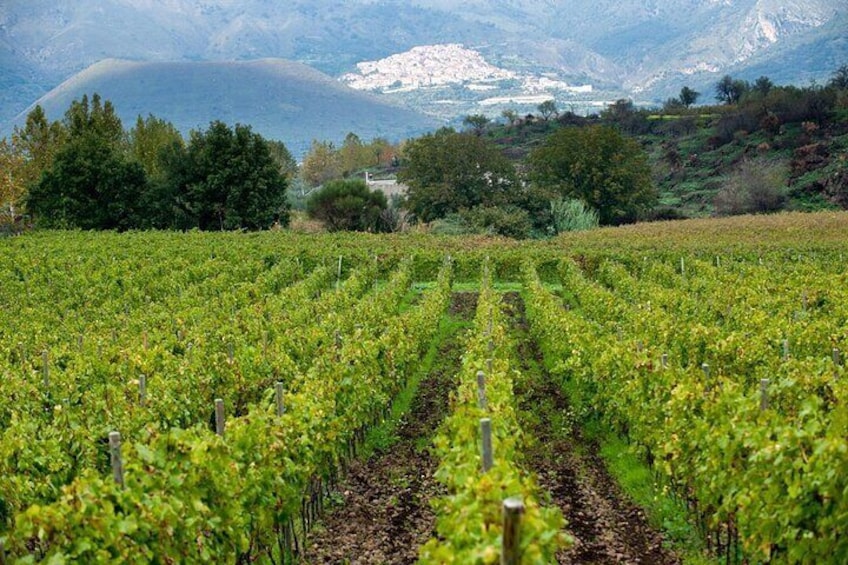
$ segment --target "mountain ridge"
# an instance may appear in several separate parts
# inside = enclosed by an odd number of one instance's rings
[[[166,0],[160,3],[153,0],[13,0],[0,6],[0,72],[11,84],[1,97],[0,122],[9,119],[33,102],[33,93],[44,93],[98,61],[114,58],[142,61],[232,61],[277,58],[296,60],[335,77],[354,71],[358,63],[383,59],[421,45],[462,44],[479,51],[488,62],[513,72],[553,73],[566,83],[590,83],[614,96],[635,96],[650,101],[662,101],[688,82],[702,92],[728,71],[748,77],[750,65],[762,74],[778,73],[788,82],[824,81],[835,68],[831,62],[848,60],[848,47],[841,41],[837,21],[844,38],[848,5],[842,0],[582,0],[565,4],[546,0],[347,0],[295,0],[282,4],[268,0]],[[792,60],[807,67],[786,69],[781,58],[792,51]]]
[[[28,111],[36,104],[41,105],[50,119],[60,119],[73,100],[96,93],[111,101],[123,123],[131,127],[137,117],[151,114],[170,121],[186,135],[191,129],[204,129],[211,120],[246,124],[265,137],[283,141],[294,155],[303,156],[314,139],[341,142],[347,132],[354,131],[363,138],[384,137],[394,141],[437,127],[439,122],[404,108],[391,105],[368,94],[348,88],[331,77],[300,63],[280,59],[266,58],[252,61],[231,62],[144,62],[110,59],[99,62],[64,82],[19,114],[5,127],[10,130],[12,124],[22,124]]]

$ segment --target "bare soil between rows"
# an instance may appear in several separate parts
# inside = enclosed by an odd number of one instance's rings
[[[429,453],[428,443],[448,411],[448,398],[455,385],[455,377],[459,368],[464,345],[461,335],[452,335],[440,345],[435,369],[422,379],[409,411],[400,421],[396,431],[399,440],[387,451],[376,454],[366,461],[354,461],[337,489],[343,503],[325,515],[322,524],[309,533],[303,562],[311,564],[408,564],[417,562],[419,547],[433,535],[435,519],[429,500],[445,494],[433,477],[438,463]],[[453,293],[449,310],[453,316],[467,320],[475,316],[477,293]]]
[[[432,476],[438,464],[423,445],[433,436],[449,408],[449,395],[453,390],[465,343],[459,332],[440,344],[436,368],[423,378],[409,413],[397,424],[398,441],[391,448],[364,461],[354,461],[337,491],[343,502],[323,517],[322,523],[310,533],[302,562],[310,564],[412,564],[418,560],[418,548],[433,535],[435,518],[429,500],[445,494]],[[679,558],[664,547],[662,534],[650,527],[643,513],[621,490],[606,469],[597,446],[585,440],[576,427],[561,427],[570,406],[558,383],[553,382],[545,372],[541,352],[529,334],[522,298],[518,293],[506,293],[505,301],[524,374],[535,374],[516,383],[516,391],[528,434],[536,439],[528,446],[526,464],[537,475],[540,486],[550,494],[550,503],[559,506],[568,522],[567,530],[575,544],[557,555],[558,564],[679,564]],[[477,293],[453,293],[450,314],[467,321],[473,318],[476,309]]]
[[[577,427],[568,425],[569,403],[559,383],[554,382],[544,369],[543,357],[535,341],[530,338],[523,300],[518,293],[509,293],[504,297],[515,334],[519,339],[518,350],[525,376],[536,370],[538,378],[522,380],[515,385],[520,407],[525,414],[532,414],[525,429],[536,441],[528,449],[527,464],[537,475],[540,486],[547,490],[568,521],[567,529],[574,539],[574,546],[558,553],[557,562],[563,564],[647,564],[668,565],[680,563],[680,558],[664,547],[662,534],[649,525],[643,511],[628,498],[608,472],[595,444],[584,439]],[[561,428],[554,429],[554,420]]]

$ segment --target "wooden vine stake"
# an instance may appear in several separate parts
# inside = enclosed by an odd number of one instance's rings
[[[661,365],[664,370],[668,367],[668,355],[667,353],[663,353],[661,359]]]
[[[277,416],[281,416],[285,413],[284,399],[283,395],[284,391],[283,383],[279,381],[275,383],[275,390],[276,412]]]
[[[121,453],[121,437],[120,433],[116,431],[111,431],[108,436],[109,442],[110,460],[113,473],[113,477],[116,483],[122,488],[124,488],[124,474]]]
[[[837,348],[833,348],[832,353],[832,359],[835,366],[837,367],[841,365],[841,353],[839,349]]]
[[[43,386],[45,390],[49,388],[49,354],[47,350],[42,351],[42,366]]]
[[[712,391],[712,382],[710,376],[710,365],[704,362],[701,366],[703,372],[705,377],[705,384],[706,382],[705,388],[707,392]]]
[[[337,271],[337,275],[336,288],[339,288],[341,280],[342,268],[342,256],[339,256],[338,263]]]
[[[139,402],[141,406],[144,406],[146,402],[146,375],[142,374],[138,378],[139,388]]]
[[[481,410],[486,411],[487,409],[486,382],[485,372],[479,370],[476,375],[477,379],[478,393],[478,405]]]
[[[768,388],[770,382],[768,378],[762,378],[760,381],[760,409],[763,411],[767,410],[769,406]]]
[[[500,563],[503,565],[517,565],[521,562],[520,541],[520,528],[521,518],[525,510],[525,507],[522,499],[518,497],[511,497],[504,500],[503,505],[503,543]]]
[[[225,423],[224,404],[222,399],[219,398],[214,400],[215,409],[216,434],[223,437],[225,428]]]
[[[788,360],[789,356],[789,341],[788,339],[784,339],[782,343],[783,357],[784,361]]]
[[[482,418],[480,421],[480,425],[482,441],[482,469],[484,473],[488,472],[493,465],[492,433],[491,420],[490,418]]]

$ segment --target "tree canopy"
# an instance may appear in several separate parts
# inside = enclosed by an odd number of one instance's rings
[[[451,129],[443,129],[408,142],[404,149],[404,160],[397,179],[408,186],[406,207],[422,220],[431,221],[452,213],[482,205],[488,206],[505,204],[514,199],[519,185],[513,165],[493,144],[472,133],[458,133]]]
[[[729,105],[738,103],[744,94],[750,90],[750,86],[747,81],[739,79],[733,79],[730,75],[726,75],[715,85],[716,99]]]
[[[700,93],[694,90],[687,86],[683,86],[680,91],[679,98],[681,105],[687,108],[696,103],[697,100],[700,95]]]
[[[171,204],[183,214],[175,218],[181,228],[196,227],[202,230],[267,229],[277,222],[287,226],[289,214],[285,193],[288,184],[267,142],[247,125],[236,125],[234,129],[219,121],[214,121],[205,132],[192,132],[183,156],[177,147],[169,162],[169,169]]]
[[[142,212],[139,207],[140,199],[146,188],[146,177],[140,163],[128,161],[114,146],[93,131],[78,134],[59,151],[50,170],[46,171],[39,182],[30,190],[27,207],[38,219],[39,225],[54,228],[111,229],[124,230],[139,226]]]
[[[49,227],[73,227],[87,229],[189,228],[212,229],[265,229],[278,222],[283,225],[288,224],[287,180],[296,164],[284,145],[267,141],[248,126],[236,125],[234,129],[221,122],[212,122],[207,131],[193,131],[187,144],[173,125],[156,117],[138,118],[133,129],[125,132],[112,104],[95,94],[72,102],[61,122],[50,123],[39,106],[28,115],[25,128],[16,130],[8,161],[14,165],[14,191],[4,186],[3,206],[15,206],[11,194],[20,200],[21,187],[27,188],[26,205],[38,224]]]
[[[124,129],[110,102],[103,103],[96,93],[90,100],[85,96],[71,104],[62,123],[66,140],[59,147],[49,167],[43,171],[40,180],[30,188],[26,206],[37,218],[39,224],[48,227],[75,227],[85,229],[128,229],[138,226],[142,213],[139,207],[141,196],[146,190],[147,182],[143,168],[139,163],[130,161],[123,150]],[[51,136],[51,129],[42,113],[35,112],[31,118],[39,137]]]
[[[530,177],[535,183],[562,197],[579,199],[598,212],[600,224],[617,224],[636,220],[641,213],[646,211],[655,203],[657,196],[646,154],[636,141],[621,135],[615,128],[595,125],[581,128],[571,127],[562,128],[549,136],[542,145],[529,155]]]

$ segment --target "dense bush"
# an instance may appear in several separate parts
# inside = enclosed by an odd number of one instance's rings
[[[362,179],[330,181],[319,190],[313,193],[307,201],[307,212],[311,218],[321,220],[329,231],[387,231],[388,226],[383,226],[382,217],[388,205],[386,197],[381,191],[371,191]]]
[[[738,168],[731,174],[717,195],[714,202],[716,213],[720,215],[731,215],[749,213],[764,213],[778,211],[782,206],[786,197],[786,166],[781,162],[752,160],[742,162]]]
[[[532,223],[527,211],[512,205],[498,207],[494,206],[480,206],[460,214],[475,232],[486,233],[520,239],[529,237],[531,233]]]

